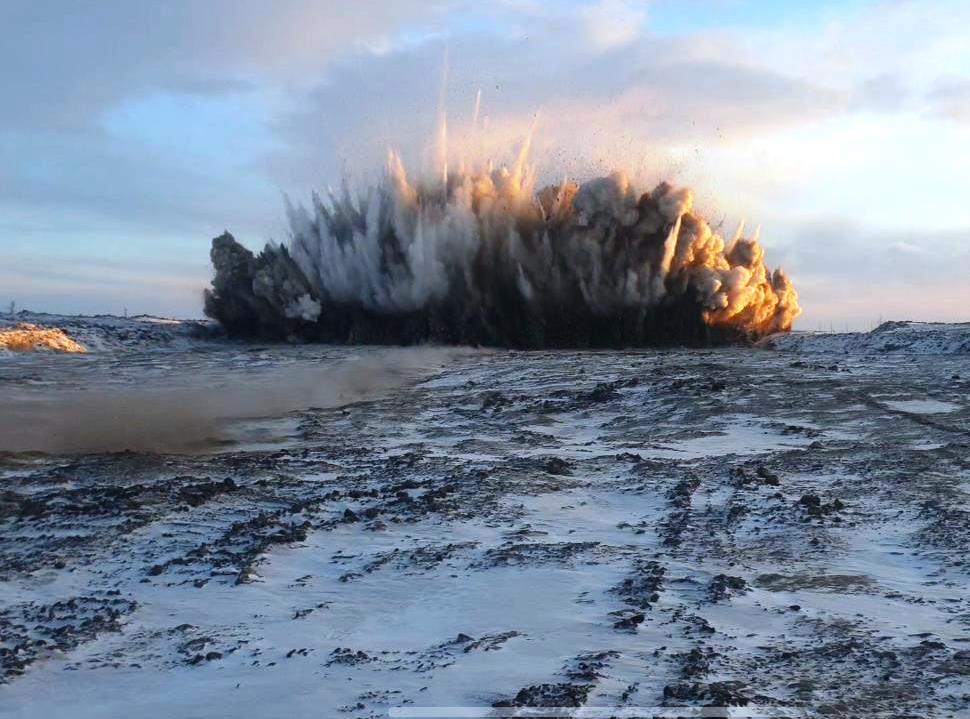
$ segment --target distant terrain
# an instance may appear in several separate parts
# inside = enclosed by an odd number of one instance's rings
[[[52,351],[95,352],[128,349],[143,349],[187,347],[192,343],[220,336],[217,323],[201,320],[177,320],[145,315],[137,315],[123,318],[111,315],[63,315],[21,310],[13,315],[0,316],[0,353],[18,351],[47,350]],[[43,334],[52,330],[79,346],[66,350]],[[23,342],[13,343],[15,334],[24,338]]]
[[[111,315],[65,315],[22,311],[13,316],[0,316],[0,354],[6,349],[2,342],[3,334],[25,323],[43,330],[61,330],[65,337],[78,343],[87,351],[106,351],[122,349],[183,348],[198,342],[208,342],[224,339],[224,333],[214,320],[181,320],[145,315],[138,315],[124,318]],[[869,332],[830,333],[801,331],[771,335],[757,343],[760,348],[787,352],[859,353],[876,352],[924,352],[936,354],[970,353],[970,323],[940,323],[888,321]],[[49,347],[41,343],[35,349],[59,351],[56,346]]]

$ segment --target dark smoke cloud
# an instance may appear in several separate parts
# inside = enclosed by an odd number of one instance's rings
[[[407,344],[426,341],[525,348],[635,346],[675,343],[700,344],[748,339],[788,329],[800,311],[793,286],[781,270],[768,271],[757,238],[741,238],[741,228],[727,244],[694,210],[691,191],[662,184],[647,194],[636,192],[622,172],[579,184],[567,181],[535,192],[531,168],[525,164],[528,141],[513,168],[449,171],[444,163],[438,179],[412,183],[395,154],[381,183],[354,196],[348,188],[323,200],[315,194],[311,208],[288,206],[291,240],[253,255],[227,233],[213,240],[211,256],[216,273],[205,299],[206,313],[221,322],[230,335],[297,340]]]

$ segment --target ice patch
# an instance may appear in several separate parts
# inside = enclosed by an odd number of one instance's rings
[[[953,412],[960,409],[960,405],[944,401],[929,399],[922,399],[920,400],[895,400],[885,401],[884,404],[896,410],[910,413],[921,414],[939,414]]]

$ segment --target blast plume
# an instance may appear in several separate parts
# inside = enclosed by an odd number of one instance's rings
[[[408,344],[425,341],[524,348],[559,347],[615,347],[672,344],[698,345],[751,339],[789,329],[800,310],[793,285],[782,270],[768,271],[758,239],[742,237],[742,227],[727,243],[693,208],[692,192],[663,183],[648,193],[637,192],[622,171],[579,184],[570,180],[535,191],[535,172],[527,163],[528,139],[512,167],[455,168],[418,182],[409,177],[398,155],[391,153],[381,182],[354,195],[345,184],[341,192],[313,196],[310,208],[286,203],[291,236],[285,245],[270,244],[256,257],[227,233],[213,240],[211,256],[216,273],[205,299],[206,314],[220,321],[231,336],[360,343]]]

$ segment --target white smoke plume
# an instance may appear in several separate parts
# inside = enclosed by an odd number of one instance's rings
[[[570,180],[536,190],[534,169],[528,161],[531,132],[512,165],[495,169],[491,163],[447,168],[419,180],[411,179],[398,155],[389,153],[386,171],[378,184],[353,194],[346,183],[340,192],[313,196],[310,208],[287,203],[291,237],[285,246],[270,245],[256,258],[227,234],[214,240],[212,257],[217,273],[206,299],[206,312],[223,323],[230,334],[344,341],[409,343],[423,340],[521,347],[566,346],[623,346],[671,343],[697,344],[751,338],[789,329],[800,311],[794,287],[782,270],[769,271],[757,237],[742,237],[743,226],[726,241],[694,210],[692,192],[663,183],[647,193],[636,190],[622,171],[579,184]]]

